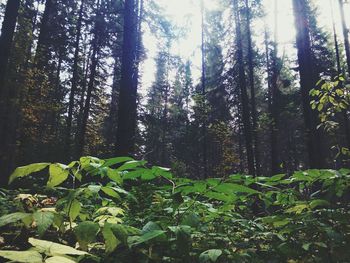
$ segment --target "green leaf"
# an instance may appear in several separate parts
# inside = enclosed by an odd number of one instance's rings
[[[0,250],[0,257],[2,257],[12,261],[24,263],[42,263],[42,257],[40,253],[36,251],[33,250],[29,251],[18,251],[4,250]]]
[[[219,193],[211,191],[212,192],[209,192],[205,193],[205,196],[211,199],[214,199],[225,202],[230,202],[234,201],[236,197],[232,194],[231,195],[227,195],[223,193]]]
[[[107,174],[108,178],[120,185],[121,185],[123,181],[121,175],[120,176],[120,172],[117,171],[109,168],[107,171]]]
[[[243,193],[254,194],[259,193],[259,192],[251,188],[247,187],[243,185],[236,184],[230,183],[223,183],[214,188],[216,191],[227,194],[238,193]]]
[[[142,229],[142,234],[143,234],[156,230],[161,230],[161,229],[158,224],[157,224],[154,222],[151,221],[147,223]]]
[[[54,257],[47,258],[45,261],[45,263],[75,263],[77,262],[73,260],[66,257],[60,256],[52,256]]]
[[[191,212],[187,215],[186,215],[182,221],[182,225],[185,225],[190,226],[194,228],[196,228],[200,223],[200,219],[198,215],[192,212]]]
[[[105,224],[102,230],[102,234],[104,238],[105,241],[105,245],[106,253],[112,253],[117,247],[121,242],[115,236],[111,228],[112,226],[112,224],[106,223]]]
[[[301,214],[304,210],[309,208],[310,207],[306,204],[299,204],[286,210],[287,213],[290,213]]]
[[[33,214],[33,217],[36,223],[38,230],[39,236],[41,237],[52,224],[55,216],[54,213],[50,212],[49,212],[38,211]]]
[[[69,213],[68,211],[70,220],[71,221],[73,222],[76,219],[79,214],[81,210],[81,205],[79,201],[75,199],[70,203],[69,209]]]
[[[16,212],[11,214],[10,214],[0,217],[0,227],[4,226],[8,224],[14,223],[25,218],[29,216],[31,216],[32,215],[28,213]]]
[[[120,195],[113,189],[111,188],[113,187],[102,187],[101,190],[107,195],[113,198],[115,198],[120,199]]]
[[[218,258],[222,255],[222,250],[216,249],[210,249],[200,254],[199,259],[200,262],[216,262]]]
[[[113,158],[105,160],[104,164],[101,167],[101,168],[105,167],[109,167],[114,165],[117,164],[124,163],[130,161],[134,161],[132,158],[128,157],[115,157],[117,158]]]
[[[156,238],[161,236],[164,237],[165,235],[164,236],[165,231],[161,230],[152,230],[154,231],[150,231],[139,237],[135,240],[129,245],[134,246],[135,246],[152,240]]]
[[[11,184],[15,179],[27,176],[33,173],[38,172],[44,169],[51,164],[49,163],[34,163],[36,164],[31,164],[26,166],[18,167],[11,175],[9,179],[9,184]]]
[[[99,230],[99,225],[96,223],[88,221],[87,221],[80,223],[74,230],[74,232],[76,236],[80,246],[83,250],[87,250],[87,245],[95,241],[97,234]]]
[[[36,248],[41,252],[46,254],[47,255],[85,255],[89,253],[87,253],[83,251],[80,251],[72,247],[49,241],[42,240],[31,238],[29,238],[28,242],[33,246]]]
[[[130,161],[124,164],[117,169],[117,171],[124,171],[137,168],[137,167],[141,167],[145,165],[148,162],[144,161],[136,161],[132,160],[134,161]]]
[[[60,164],[51,164],[49,167],[49,179],[47,183],[47,186],[51,188],[55,187],[59,185],[65,181],[68,177],[69,175],[69,171],[64,168],[66,167]]]
[[[317,200],[313,200],[311,203],[310,201],[310,205],[311,209],[315,209],[317,207],[326,207],[330,206],[330,203],[328,201],[319,199]]]

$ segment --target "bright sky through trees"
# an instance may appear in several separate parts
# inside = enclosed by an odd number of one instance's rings
[[[200,52],[201,34],[201,24],[200,1],[196,0],[158,0],[159,5],[164,8],[166,16],[179,28],[183,28],[185,35],[180,37],[173,43],[172,53],[180,56],[184,59],[190,59],[193,65],[193,74],[196,80],[200,75],[200,70],[201,56]],[[294,49],[295,35],[294,19],[291,0],[279,0],[277,9],[278,31],[278,39],[280,52],[285,52],[293,57],[296,52]],[[158,50],[157,39],[149,30],[145,30],[144,39],[145,46],[148,51],[148,58],[144,63],[142,69],[144,74],[143,75],[142,85],[144,90],[150,86],[154,79],[155,66],[154,59]],[[264,24],[267,23],[272,32],[274,29],[274,4],[275,0],[262,0],[268,16],[255,24],[253,39],[259,43],[263,41],[260,31],[264,29]],[[315,5],[318,7],[320,25],[326,27],[328,32],[331,33],[332,26],[331,7],[331,0],[314,0]],[[338,35],[343,42],[340,21],[338,1],[333,1],[334,14],[337,25]],[[204,0],[205,8],[211,10],[218,8],[219,0]],[[345,9],[350,15],[350,4],[346,4]],[[350,25],[350,16],[347,16],[347,24]]]

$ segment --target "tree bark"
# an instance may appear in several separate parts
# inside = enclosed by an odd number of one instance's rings
[[[11,49],[12,42],[15,30],[18,13],[20,5],[20,0],[8,0],[6,6],[4,18],[2,25],[1,31],[0,42],[0,99],[4,98],[3,96],[6,72]]]
[[[243,130],[245,139],[246,151],[248,166],[248,173],[255,176],[254,158],[252,138],[251,122],[249,106],[249,100],[247,92],[247,84],[245,72],[243,59],[242,38],[240,20],[240,12],[238,8],[238,0],[233,0],[233,6],[235,13],[236,38],[237,57],[237,61],[239,69],[238,76],[239,80],[238,84],[241,92],[242,112]]]
[[[309,164],[310,168],[321,168],[325,167],[325,162],[322,151],[320,136],[320,131],[317,127],[318,121],[318,117],[316,112],[312,110],[310,105],[311,99],[309,94],[310,90],[314,88],[318,80],[318,75],[314,69],[314,63],[312,57],[312,53],[310,39],[309,23],[306,10],[307,0],[293,0],[293,6],[295,19],[295,23],[297,32],[296,41],[297,48],[300,79],[303,113],[306,131],[307,148],[309,157]]]
[[[201,85],[203,100],[203,105],[205,108],[206,102],[206,78],[205,49],[205,43],[204,22],[204,5],[203,0],[201,0],[201,49],[202,59],[201,63],[202,63],[201,81]],[[206,116],[203,116],[202,131],[203,145],[202,143],[203,151],[202,149],[203,158],[202,163],[203,161],[203,177],[207,179],[207,172],[208,174],[207,167],[207,129]]]
[[[245,0],[246,14],[247,31],[248,49],[248,55],[247,53],[248,58],[249,80],[251,95],[251,104],[252,126],[252,133],[254,141],[254,154],[256,174],[260,176],[260,168],[259,145],[258,141],[257,122],[257,113],[256,102],[255,87],[253,57],[253,52],[251,32],[251,15],[248,0]]]
[[[137,21],[135,13],[135,0],[126,0],[124,8],[124,21],[123,44],[123,50],[121,70],[121,80],[119,100],[118,115],[117,140],[116,147],[117,155],[124,156],[131,155],[134,153],[137,118],[137,86],[134,80],[134,75],[136,71],[135,60],[136,62],[137,32]]]
[[[350,51],[349,34],[349,30],[347,27],[345,17],[344,8],[344,4],[343,0],[339,0],[339,2],[341,18],[342,27],[344,40],[344,44],[346,55],[346,59],[348,70],[349,78],[350,76]]]
[[[71,83],[72,84],[70,92],[69,100],[69,104],[67,120],[66,134],[65,145],[65,151],[69,158],[71,156],[70,152],[71,144],[71,131],[72,127],[73,113],[75,102],[75,96],[77,88],[79,76],[78,72],[79,56],[80,49],[79,48],[81,35],[82,23],[84,4],[84,0],[81,1],[81,2],[77,24],[76,33],[75,43],[74,46],[75,50],[74,54],[73,71]]]
[[[8,0],[6,5],[3,23],[2,24],[0,40],[0,142],[1,146],[0,155],[0,168],[1,172],[0,179],[0,187],[6,187],[7,183],[8,176],[12,169],[11,164],[11,156],[13,156],[13,152],[7,152],[12,150],[11,143],[7,141],[3,141],[7,138],[12,136],[7,128],[9,125],[6,121],[14,121],[12,120],[7,120],[6,114],[9,102],[8,99],[9,91],[5,89],[6,76],[11,50],[12,43],[16,25],[20,4],[20,0]]]

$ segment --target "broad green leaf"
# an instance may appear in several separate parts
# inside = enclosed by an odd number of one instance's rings
[[[157,224],[154,222],[151,221],[147,223],[142,229],[142,234],[143,234],[156,230],[161,230],[161,229],[158,224]]]
[[[119,171],[124,171],[137,168],[137,167],[141,167],[143,166],[148,162],[144,161],[133,161],[135,160],[131,161],[125,163],[116,170]]]
[[[218,249],[210,249],[200,254],[199,259],[200,262],[216,262],[218,258],[222,255],[222,250]]]
[[[66,257],[60,256],[52,256],[54,257],[50,257],[46,259],[45,258],[45,263],[75,263],[77,262],[73,260]]]
[[[234,194],[229,195],[222,193],[220,193],[211,191],[206,193],[205,192],[205,196],[211,199],[215,199],[219,201],[227,202],[231,202],[235,200],[236,198],[236,196],[232,195]]]
[[[317,200],[313,200],[311,203],[310,201],[310,205],[311,209],[315,209],[317,207],[326,207],[330,206],[330,203],[328,201],[319,199]]]
[[[28,242],[33,246],[43,253],[50,256],[59,255],[84,255],[88,254],[88,253],[76,249],[69,246],[64,245],[57,243],[56,243],[49,241],[41,240],[33,238],[29,238]]]
[[[71,221],[74,221],[77,217],[79,214],[81,210],[81,205],[79,201],[75,199],[70,203],[70,206],[68,207],[69,211],[69,217]]]
[[[32,215],[28,213],[16,212],[14,213],[13,213],[0,217],[0,227],[4,226],[8,224],[14,223],[18,221],[22,220],[27,217]]]
[[[121,241],[116,238],[111,228],[112,226],[112,224],[106,223],[105,224],[102,230],[102,234],[104,238],[105,241],[105,245],[106,253],[110,253],[114,251],[121,242]]]
[[[66,168],[65,170],[66,167],[60,164],[51,164],[49,167],[49,179],[47,183],[47,186],[51,188],[55,187],[59,185],[65,181],[68,177],[69,176],[69,172]]]
[[[74,232],[76,236],[80,246],[83,250],[87,250],[87,245],[95,241],[96,239],[97,234],[99,230],[99,225],[96,223],[88,221],[87,221],[80,223],[74,230]]]
[[[309,208],[310,207],[306,204],[299,204],[286,210],[287,213],[290,213],[301,214],[304,210]]]
[[[259,192],[253,189],[246,186],[237,184],[229,183],[223,183],[214,188],[216,191],[221,192],[226,194],[239,193],[245,193],[252,194],[259,193]]]
[[[15,179],[27,176],[33,173],[38,172],[44,169],[51,164],[49,163],[34,163],[36,164],[31,164],[29,165],[16,168],[14,172],[11,175],[9,179],[9,184],[11,184]]]
[[[36,211],[38,212],[33,213],[33,218],[36,223],[38,230],[39,236],[41,237],[52,224],[55,216],[54,213],[50,212]]]
[[[182,221],[182,225],[185,225],[190,226],[194,228],[196,228],[200,223],[200,219],[198,215],[193,212],[191,212],[185,216]]]
[[[114,198],[120,199],[120,195],[111,187],[104,186],[106,187],[102,187],[101,190],[107,195]]]
[[[108,167],[118,164],[127,162],[131,161],[135,161],[132,158],[128,157],[115,157],[117,158],[113,158],[105,160],[105,161],[101,167],[101,168],[104,167]]]
[[[107,174],[108,178],[120,185],[121,185],[123,181],[122,178],[120,174],[121,173],[113,169],[108,168],[110,169],[107,170]]]
[[[135,246],[157,238],[162,236],[163,238],[164,236],[165,231],[161,230],[152,230],[154,231],[150,231],[137,238],[137,239],[132,241],[130,245],[133,246]]]
[[[0,257],[7,258],[5,259],[11,260],[15,262],[28,263],[42,263],[42,258],[41,254],[37,251],[32,250],[30,251],[18,251],[4,250],[0,250]]]

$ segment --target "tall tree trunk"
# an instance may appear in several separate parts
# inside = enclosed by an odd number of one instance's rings
[[[50,29],[49,22],[51,13],[53,9],[53,0],[46,0],[45,7],[41,21],[40,29],[34,61],[35,65],[38,70],[42,70],[46,63],[47,63],[48,57],[47,47],[49,38],[50,38]]]
[[[273,40],[271,56],[270,57],[269,43],[269,39],[267,29],[265,31],[265,39],[266,55],[268,78],[268,107],[269,113],[271,117],[270,130],[270,145],[271,167],[271,175],[280,173],[280,169],[279,165],[280,163],[278,155],[278,138],[277,134],[278,114],[278,104],[277,106],[278,98],[278,86],[277,81],[280,69],[277,66],[277,56],[278,52],[277,41],[277,32],[278,28],[277,21],[277,6],[278,0],[275,0],[275,9],[274,11],[275,15],[275,19],[274,40]]]
[[[344,7],[344,2],[343,0],[339,0],[339,2],[341,18],[342,27],[344,40],[344,45],[346,54],[346,58],[348,70],[349,78],[350,76],[350,51],[349,34],[349,30],[347,27],[345,18]]]
[[[65,151],[68,156],[68,158],[72,156],[70,153],[71,143],[71,131],[72,127],[73,113],[75,102],[75,96],[77,88],[79,76],[78,71],[79,58],[80,46],[79,48],[80,43],[82,24],[83,15],[84,3],[85,0],[82,0],[81,3],[80,7],[78,21],[77,20],[76,36],[74,46],[75,50],[74,55],[73,71],[72,78],[71,82],[72,82],[69,98],[69,106],[68,111],[66,131],[65,146]]]
[[[310,103],[311,99],[309,93],[311,89],[315,86],[318,80],[318,76],[314,69],[315,66],[312,57],[312,53],[310,41],[309,23],[306,8],[308,4],[306,0],[293,0],[293,6],[297,33],[296,40],[300,78],[301,91],[303,110],[306,132],[307,147],[309,158],[309,164],[310,168],[321,168],[326,166],[325,162],[323,158],[320,136],[320,131],[317,127],[318,119],[317,113],[311,109]]]
[[[337,72],[339,76],[342,72],[340,60],[340,54],[339,47],[338,38],[336,30],[335,20],[334,15],[333,3],[332,1],[334,0],[330,0],[331,12],[332,23],[333,37],[335,49],[336,55],[336,60]]]
[[[5,82],[5,78],[8,62],[10,54],[11,46],[16,25],[17,18],[20,5],[20,0],[8,0],[6,6],[4,18],[2,25],[1,31],[0,42],[0,99],[3,99],[4,86]]]
[[[123,51],[121,70],[121,80],[119,100],[118,115],[117,140],[116,149],[118,155],[125,156],[134,154],[137,119],[137,86],[134,80],[135,71],[137,66],[135,66],[137,41],[137,22],[135,12],[135,0],[125,0],[124,13]]]
[[[206,72],[205,55],[206,57],[205,50],[205,43],[204,22],[204,4],[203,0],[201,0],[201,49],[202,59],[201,64],[202,62],[201,77],[201,85],[203,100],[203,107],[205,107],[206,103]],[[202,131],[203,148],[202,152],[203,156],[203,177],[207,179],[207,172],[208,174],[207,167],[207,129],[206,116],[203,116]]]
[[[7,128],[9,126],[6,114],[9,102],[8,100],[8,96],[10,92],[5,88],[6,76],[11,50],[12,43],[16,25],[18,13],[20,5],[20,0],[8,0],[6,6],[3,23],[2,24],[0,40],[0,143],[1,147],[0,154],[0,169],[1,173],[0,178],[0,187],[5,187],[7,183],[8,176],[12,168],[11,165],[12,161],[10,156],[13,156],[11,144],[6,138],[12,137],[11,131]]]
[[[99,55],[98,54],[98,47],[99,49],[98,42],[98,34],[99,33],[95,32],[93,42],[93,49],[92,51],[91,62],[89,80],[87,87],[87,93],[83,110],[82,115],[80,126],[78,127],[77,146],[77,156],[81,156],[83,153],[85,143],[85,139],[88,119],[89,118],[90,108],[93,90],[94,89],[95,79],[97,71],[98,59]]]
[[[255,176],[254,157],[253,150],[252,135],[249,105],[249,100],[247,90],[247,84],[244,66],[243,58],[242,39],[240,17],[240,12],[238,6],[238,0],[233,0],[233,6],[235,13],[236,40],[237,56],[237,61],[239,69],[238,75],[239,81],[238,85],[240,89],[241,95],[242,111],[243,131],[245,139],[246,150],[248,166],[248,173]]]
[[[252,126],[252,131],[254,142],[254,154],[256,174],[260,176],[260,168],[259,145],[258,141],[257,122],[257,110],[256,106],[255,83],[254,76],[253,53],[252,41],[251,30],[251,14],[249,5],[248,0],[245,0],[246,14],[247,31],[248,49],[248,61],[249,75],[249,79],[251,95],[251,104]]]

